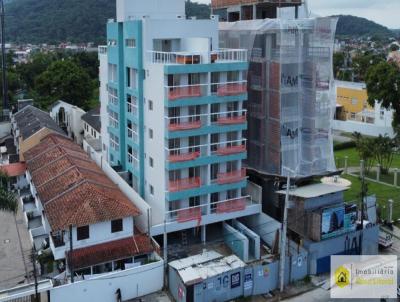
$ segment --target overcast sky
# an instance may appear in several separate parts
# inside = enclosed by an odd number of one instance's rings
[[[374,21],[390,28],[400,29],[400,0],[308,0],[310,10],[315,14],[323,16],[342,14],[353,15],[363,17]],[[206,3],[210,3],[210,0],[198,0],[199,2]]]

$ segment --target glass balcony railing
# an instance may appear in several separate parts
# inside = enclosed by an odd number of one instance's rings
[[[190,177],[192,178],[187,178],[176,180],[170,180],[169,183],[169,192],[175,192],[187,190],[197,188],[201,186],[201,181],[200,177]]]
[[[242,181],[242,180],[246,179],[246,170],[247,169],[243,168],[242,169],[230,172],[220,173],[218,173],[215,182],[221,185],[226,184],[228,184]]]
[[[205,83],[193,84],[189,85],[185,84],[180,85],[168,86],[165,87],[167,99],[171,101],[175,101],[181,99],[193,98],[213,95],[222,97],[225,96],[233,96],[243,94],[247,92],[247,81],[232,81],[234,82],[214,83],[209,84]]]
[[[189,51],[173,52],[151,51],[147,51],[149,63],[158,64],[164,64],[168,65],[175,64],[183,65],[194,64],[208,64],[228,62],[247,62],[248,58],[248,51],[245,49],[220,49],[215,51],[207,52],[197,52]]]
[[[253,204],[253,203],[250,196],[244,196],[246,197],[241,197],[217,202],[211,204],[211,213],[214,214],[219,214],[236,212],[245,210],[247,206]]]

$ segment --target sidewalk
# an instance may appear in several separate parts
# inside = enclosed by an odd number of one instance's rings
[[[0,289],[4,289],[17,286],[17,285],[25,283],[31,274],[33,267],[30,258],[32,247],[28,231],[23,219],[21,207],[15,217],[13,213],[0,212]]]

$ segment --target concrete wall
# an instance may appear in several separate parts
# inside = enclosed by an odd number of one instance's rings
[[[378,126],[378,125],[359,122],[351,121],[344,121],[334,120],[332,125],[334,130],[336,130],[353,133],[354,132],[358,132],[364,135],[372,136],[376,137],[380,135],[384,135],[386,134],[391,137],[394,137],[394,132],[392,127],[391,126]]]
[[[157,262],[151,263],[146,265],[104,275],[87,280],[77,282],[53,288],[50,292],[50,301],[55,302],[85,302],[89,301],[104,302],[116,301],[115,293],[117,289],[121,289],[122,300],[125,301],[161,290],[163,286],[163,272],[164,262],[160,260]]]
[[[240,232],[224,222],[223,225],[223,233],[224,241],[239,258],[245,262],[249,262],[249,239],[244,235],[240,233]]]
[[[257,260],[261,259],[260,258],[260,236],[258,235],[248,228],[243,224],[236,220],[233,220],[233,226],[240,232],[248,238],[249,242],[249,257],[253,257]]]

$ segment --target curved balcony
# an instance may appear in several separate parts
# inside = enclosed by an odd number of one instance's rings
[[[169,183],[169,192],[177,192],[192,189],[197,188],[201,186],[201,181],[200,177],[191,177],[193,178],[188,178],[176,180],[170,180]]]
[[[242,181],[243,180],[246,178],[246,169],[244,168],[241,169],[236,171],[223,173],[218,173],[217,176],[216,182],[221,185],[226,184],[228,184]]]

